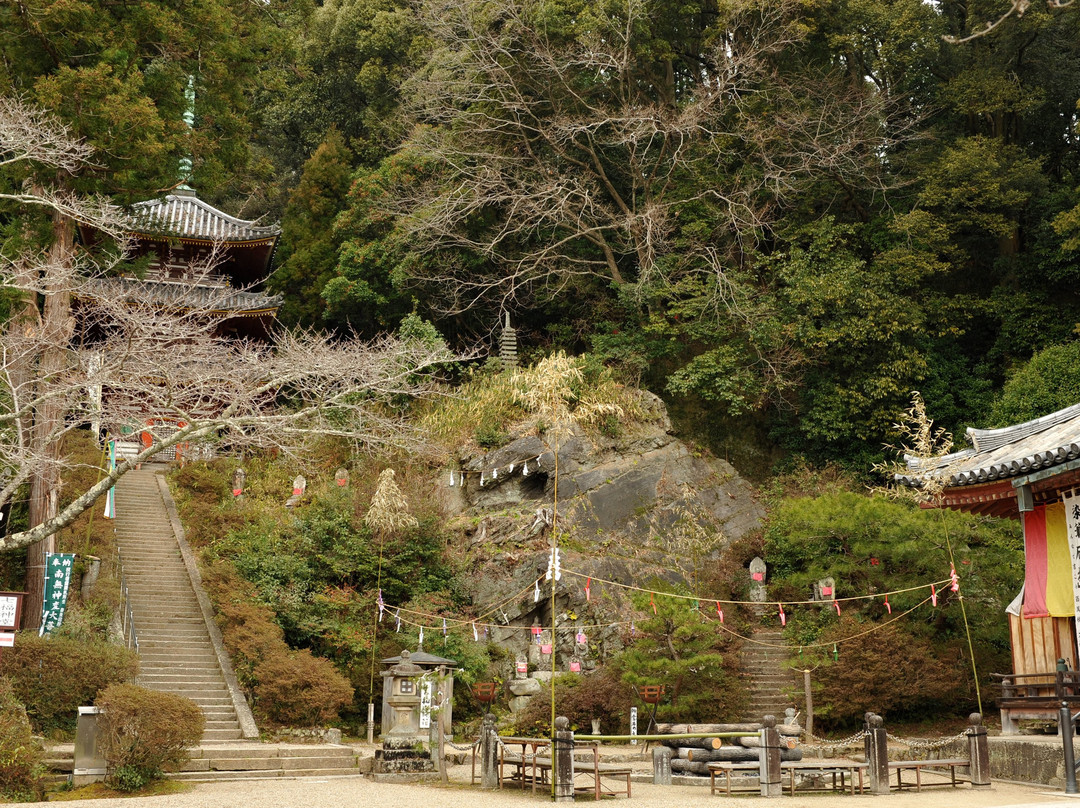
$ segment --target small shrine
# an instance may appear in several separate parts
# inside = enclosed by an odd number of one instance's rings
[[[453,678],[451,674],[457,663],[452,660],[425,653],[421,646],[414,654],[405,649],[399,656],[382,660],[387,667],[383,672],[382,733],[382,747],[375,752],[375,775],[423,774],[434,770],[432,755],[438,746],[437,740],[440,725],[445,735],[450,735]]]

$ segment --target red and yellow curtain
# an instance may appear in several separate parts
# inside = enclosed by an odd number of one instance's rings
[[[1074,617],[1074,607],[1071,563],[1067,537],[1064,505],[1059,502],[1045,506],[1037,506],[1034,510],[1023,514],[1023,528],[1025,544],[1025,584],[1022,614],[1024,618],[1043,617]]]

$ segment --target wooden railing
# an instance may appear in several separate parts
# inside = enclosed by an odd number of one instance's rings
[[[1055,701],[1080,703],[1080,671],[1066,670],[1050,672],[1027,674],[991,674],[992,678],[1000,679],[1001,701],[1014,703]]]

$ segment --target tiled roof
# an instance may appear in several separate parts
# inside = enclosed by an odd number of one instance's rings
[[[150,235],[161,235],[231,242],[244,242],[274,238],[281,233],[279,226],[257,226],[254,222],[230,216],[201,200],[191,192],[182,191],[162,198],[139,203],[132,206],[132,216],[135,230]]]
[[[974,447],[932,459],[907,458],[908,474],[896,475],[899,481],[914,486],[927,477],[943,478],[947,486],[972,485],[1026,475],[1080,458],[1080,403],[1046,416],[1016,425],[993,430],[968,429],[967,434]]]
[[[186,309],[205,309],[208,314],[214,313],[253,316],[263,314],[272,314],[281,304],[283,296],[221,288],[217,286],[205,286],[191,283],[147,281],[130,278],[108,278],[88,282],[89,293],[106,295],[149,304]]]

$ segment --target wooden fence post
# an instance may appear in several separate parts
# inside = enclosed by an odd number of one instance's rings
[[[967,731],[969,747],[970,770],[971,784],[973,788],[989,788],[991,784],[988,741],[986,729],[982,724],[982,714],[976,712],[969,715],[970,726]]]
[[[887,740],[887,733],[883,725],[883,720],[881,716],[869,712],[865,714],[866,724],[866,732],[865,747],[871,793],[875,795],[890,794]]]
[[[480,744],[481,760],[481,788],[492,790],[499,788],[498,741],[495,725],[495,715],[487,712],[483,719]]]
[[[782,796],[781,750],[780,735],[776,727],[776,718],[772,715],[765,715],[762,722],[763,726],[760,732],[760,750],[759,754],[760,768],[759,774],[760,792],[762,797],[777,797]]]
[[[554,787],[554,798],[556,802],[574,801],[574,771],[573,767],[574,735],[573,731],[569,729],[569,719],[561,716],[556,718],[555,725],[556,729],[552,759],[552,768]]]

